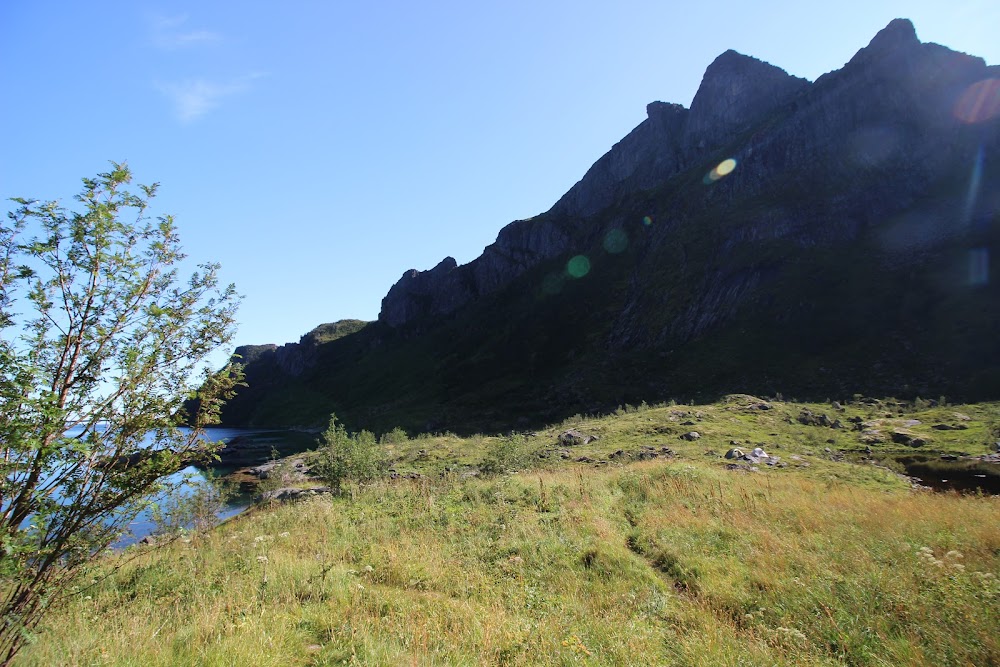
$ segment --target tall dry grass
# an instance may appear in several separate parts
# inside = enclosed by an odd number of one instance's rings
[[[784,472],[743,474],[700,462],[660,461],[602,470],[575,467],[482,480],[439,479],[374,484],[345,499],[324,498],[254,511],[208,533],[158,549],[114,555],[92,573],[95,582],[48,622],[21,657],[20,665],[839,665],[1000,665],[1000,521],[1000,499],[839,484]]]

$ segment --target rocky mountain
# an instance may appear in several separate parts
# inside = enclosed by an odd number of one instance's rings
[[[938,45],[920,42],[909,20],[894,20],[841,69],[809,82],[754,58],[728,50],[709,65],[690,109],[657,101],[647,105],[647,118],[600,159],[547,213],[506,225],[478,259],[460,266],[450,256],[429,271],[407,271],[383,299],[379,320],[363,330],[301,350],[268,349],[247,364],[248,376],[270,364],[258,380],[269,388],[243,391],[224,415],[232,423],[314,421],[334,410],[357,426],[474,429],[533,423],[624,403],[735,392],[790,392],[821,398],[852,393],[949,395],[980,399],[1000,397],[1000,291],[995,280],[1000,211],[1000,68]]]

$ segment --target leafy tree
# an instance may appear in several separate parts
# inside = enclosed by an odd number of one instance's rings
[[[348,480],[365,483],[375,480],[383,474],[386,464],[382,447],[378,443],[373,433],[365,431],[355,434],[349,434],[344,426],[336,421],[336,415],[331,415],[328,427],[321,437],[321,443],[313,469],[313,473],[329,484],[333,491],[339,493],[343,482]]]
[[[237,366],[199,379],[197,369],[213,350],[231,341],[239,297],[232,286],[220,287],[217,264],[201,265],[185,282],[179,279],[176,265],[184,259],[172,217],[150,218],[149,207],[158,186],[133,185],[128,165],[112,163],[112,170],[84,180],[77,211],[68,211],[55,202],[13,199],[17,206],[0,225],[0,617],[0,663],[8,665],[49,607],[69,594],[86,565],[122,536],[153,493],[164,489],[164,478],[191,462],[211,455],[212,447],[199,439],[200,427],[212,421],[243,376]],[[186,415],[194,429],[178,429],[182,403],[199,386],[196,414]]]

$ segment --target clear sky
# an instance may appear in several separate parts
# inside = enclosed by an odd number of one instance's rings
[[[345,318],[376,319],[384,293],[407,269],[428,269],[449,254],[463,264],[475,258],[506,223],[545,211],[611,146],[645,118],[645,104],[656,99],[689,105],[707,65],[729,47],[811,80],[841,66],[895,16],[913,19],[919,37],[1000,63],[1000,4],[994,0],[874,0],[819,3],[757,0],[671,3],[666,1],[508,0],[504,2],[236,1],[191,2],[4,0],[0,5],[0,195],[71,201],[83,177],[105,170],[109,160],[127,160],[139,182],[162,183],[154,213],[173,213],[191,260],[222,262],[224,278],[245,294],[238,343],[291,342],[318,324]]]

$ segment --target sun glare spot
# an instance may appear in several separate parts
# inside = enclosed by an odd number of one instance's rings
[[[866,126],[858,129],[848,138],[845,146],[847,153],[860,167],[876,167],[884,164],[893,158],[900,146],[900,138],[897,130],[886,126]]]
[[[981,285],[985,285],[989,283],[989,252],[987,248],[976,248],[969,251],[969,283],[974,286]]]
[[[983,168],[984,156],[984,151],[982,146],[980,146],[975,157],[970,177],[969,189],[966,198],[964,221],[969,222],[972,218],[979,195]]]
[[[1000,78],[989,78],[977,82],[966,88],[954,105],[953,114],[962,122],[970,124],[983,122],[1000,116]]]
[[[710,184],[715,182],[733,172],[737,165],[737,161],[733,158],[729,158],[721,162],[706,174],[704,181],[705,184]]]
[[[587,275],[590,271],[590,261],[585,255],[579,255],[570,259],[567,265],[567,273],[574,278],[581,278]]]
[[[542,290],[545,295],[554,295],[561,292],[566,277],[560,273],[550,273],[542,280]]]
[[[621,229],[611,229],[606,235],[603,242],[603,246],[606,251],[611,254],[618,254],[624,251],[628,246],[629,241],[626,233]]]

